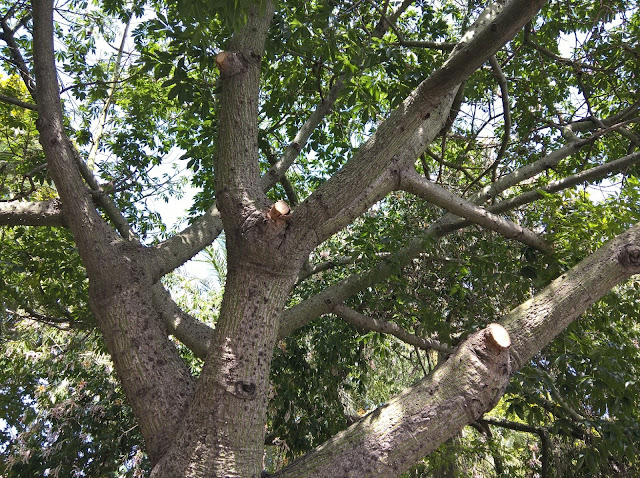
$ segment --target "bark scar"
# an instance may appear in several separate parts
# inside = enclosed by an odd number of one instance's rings
[[[634,244],[626,244],[623,248],[623,250],[618,254],[617,259],[620,264],[626,268],[640,270],[640,247]]]
[[[235,382],[234,386],[234,390],[232,394],[240,398],[247,399],[254,399],[257,394],[257,387],[255,383],[251,382],[245,382],[240,380]]]

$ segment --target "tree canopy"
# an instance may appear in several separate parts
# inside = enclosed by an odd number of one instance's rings
[[[5,476],[297,477],[430,476],[632,476],[640,464],[640,327],[637,322],[640,261],[640,79],[640,12],[635,1],[450,0],[428,1],[137,1],[35,0],[0,3],[0,433],[0,475]],[[171,224],[164,213],[185,196],[193,198],[180,223]],[[208,263],[209,278],[194,280],[182,266],[193,259]]]

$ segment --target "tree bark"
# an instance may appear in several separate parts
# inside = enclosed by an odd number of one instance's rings
[[[398,476],[454,435],[466,425],[475,421],[486,411],[494,407],[502,395],[510,377],[509,353],[507,348],[495,347],[489,329],[484,329],[468,337],[451,356],[439,365],[434,372],[418,384],[371,413],[355,424],[273,476],[280,477],[315,477],[319,478],[348,477],[358,478],[367,476],[386,477]]]
[[[297,277],[292,269],[288,274],[274,273],[245,261],[238,261],[230,266],[219,318],[212,336],[208,354],[192,401],[171,449],[153,470],[152,477],[205,477],[216,476],[239,477],[259,477],[261,473],[269,384],[269,369],[277,335],[279,315]]]
[[[138,245],[126,242],[100,217],[79,171],[72,145],[65,133],[54,58],[53,33],[53,2],[49,0],[35,0],[33,4],[34,32],[34,69],[37,83],[36,94],[38,106],[37,127],[40,133],[40,141],[46,156],[49,170],[64,207],[65,215],[89,278],[89,294],[91,307],[107,345],[128,400],[139,422],[152,463],[158,460],[163,453],[193,391],[194,384],[192,376],[165,333],[158,315],[152,307],[151,288],[151,275],[146,266],[144,250]]]

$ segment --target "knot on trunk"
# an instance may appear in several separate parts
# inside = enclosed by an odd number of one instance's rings
[[[632,269],[640,271],[640,246],[633,244],[626,244],[623,249],[618,255],[617,258],[620,264],[626,268]]]
[[[245,57],[241,53],[235,52],[228,52],[224,51],[217,54],[215,58],[216,65],[224,77],[230,77],[238,74],[246,69],[248,63]]]
[[[257,393],[257,389],[256,384],[251,382],[237,381],[235,384],[235,390],[234,395],[240,398],[248,399],[252,399],[256,397]]]

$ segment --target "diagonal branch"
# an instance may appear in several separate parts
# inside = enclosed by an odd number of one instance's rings
[[[279,180],[293,163],[306,144],[311,135],[319,125],[327,114],[331,112],[335,103],[353,75],[347,71],[339,75],[325,96],[305,122],[279,159],[261,178],[261,185],[264,191],[271,189]],[[393,26],[401,14],[412,4],[415,0],[406,0],[388,17],[383,15],[380,21],[372,32],[372,38],[382,38],[389,28]]]
[[[436,341],[419,337],[410,333],[394,323],[366,316],[344,305],[338,305],[331,311],[335,314],[355,326],[363,329],[392,335],[404,342],[415,346],[424,350],[435,350],[448,354],[452,352],[452,349]]]
[[[494,231],[508,238],[516,240],[547,253],[552,253],[552,247],[538,235],[512,222],[495,215],[483,208],[475,205],[430,181],[417,173],[417,172],[412,168],[402,174],[400,188],[424,199],[472,222]]]
[[[123,53],[133,15],[130,15],[125,27],[120,45],[116,57],[115,63],[113,69],[113,75],[105,102],[97,119],[97,126],[93,134],[91,147],[87,157],[87,163],[89,170],[93,170],[100,143],[108,117],[108,113],[114,98],[116,91],[116,86],[119,80]]]
[[[23,56],[19,46],[15,39],[15,30],[11,28],[6,18],[0,19],[0,26],[2,30],[0,33],[0,39],[6,43],[9,49],[11,58],[19,73],[28,91],[33,98],[36,99],[35,84],[33,76]]]
[[[204,360],[207,353],[214,329],[211,327],[188,314],[173,301],[170,294],[159,281],[153,287],[153,301],[154,307],[160,315],[166,327],[169,334],[173,335],[192,351],[196,357]]]
[[[315,130],[320,124],[327,114],[331,112],[335,103],[342,92],[348,80],[344,74],[339,76],[322,101],[318,104],[313,112],[307,119],[288,146],[285,149],[281,157],[261,176],[260,183],[263,191],[267,191],[273,187],[280,179],[293,163],[300,153]]]
[[[154,281],[158,280],[163,276],[179,267],[192,258],[218,237],[224,228],[220,214],[216,206],[212,205],[206,212],[197,218],[194,222],[179,233],[149,249],[151,253],[149,258],[154,266]]]
[[[8,103],[13,105],[32,110],[37,111],[37,105],[23,101],[13,97],[0,94],[0,102]]]
[[[640,271],[640,223],[618,236],[567,272],[529,300],[511,311],[500,324],[494,324],[467,337],[447,360],[440,364],[431,375],[323,444],[274,475],[280,478],[286,478],[311,473],[319,478],[349,475],[390,477],[398,475],[467,425],[472,423],[497,404],[506,389],[510,377],[587,309],[614,287]]]
[[[564,273],[532,298],[511,311],[501,322],[512,338],[511,360],[516,370],[520,368],[526,363],[542,348],[552,340],[591,305],[616,286],[640,271],[640,225],[639,223],[618,236],[574,267]]]
[[[470,224],[465,220],[448,213],[432,223],[422,235],[412,239],[403,247],[367,271],[346,278],[326,288],[321,292],[284,311],[282,316],[279,337],[286,337],[298,328],[323,314],[328,313],[337,305],[358,292],[385,280],[393,274],[397,274],[424,250],[429,238],[437,239]],[[549,164],[556,164],[583,146],[573,143],[567,147],[562,148],[537,161],[503,177],[490,187],[478,192],[471,200],[476,203],[487,201],[492,199],[505,190],[545,170]],[[490,206],[486,210],[495,213],[503,213],[516,207],[533,202],[543,196],[535,190],[524,194],[522,199],[518,196]],[[619,170],[638,160],[637,156],[631,155],[621,163],[610,162],[606,168],[602,167],[597,176],[593,171],[590,180],[599,179]],[[558,184],[558,189],[550,189],[546,192],[556,192],[584,181],[586,176],[582,176],[582,181],[569,180],[565,183]]]
[[[447,360],[443,361],[430,375],[390,401],[367,415],[350,427],[331,438],[319,447],[296,460],[272,477],[283,478],[302,476],[313,476],[319,478],[328,478],[348,476],[373,476],[387,478],[399,476],[405,471],[467,425],[474,422],[487,410],[493,408],[505,390],[510,374],[508,342],[496,341],[495,331],[503,330],[498,324],[493,325],[470,336],[454,350]]]
[[[632,165],[640,163],[640,152],[636,152],[605,164],[588,169],[557,181],[553,181],[546,185],[537,189],[528,191],[514,197],[496,203],[492,209],[497,212],[507,211],[542,198],[547,194],[558,192],[577,185],[601,179],[610,175],[618,173],[623,171]]]
[[[598,71],[602,69],[592,65],[563,57],[535,42],[532,38],[532,26],[530,22],[525,26],[524,33],[524,44],[528,45],[534,48],[536,51],[558,63],[565,64],[576,70],[586,69],[588,70]]]
[[[545,2],[541,0],[533,1],[514,0],[506,3],[497,2],[487,7],[474,24],[465,34],[444,65],[425,80],[395,109],[370,138],[345,165],[340,171],[315,191],[293,214],[292,235],[295,242],[314,247],[345,226],[396,187],[398,170],[411,163],[421,154],[442,128],[449,113],[453,98],[462,82],[517,33],[524,24],[531,19]]]

